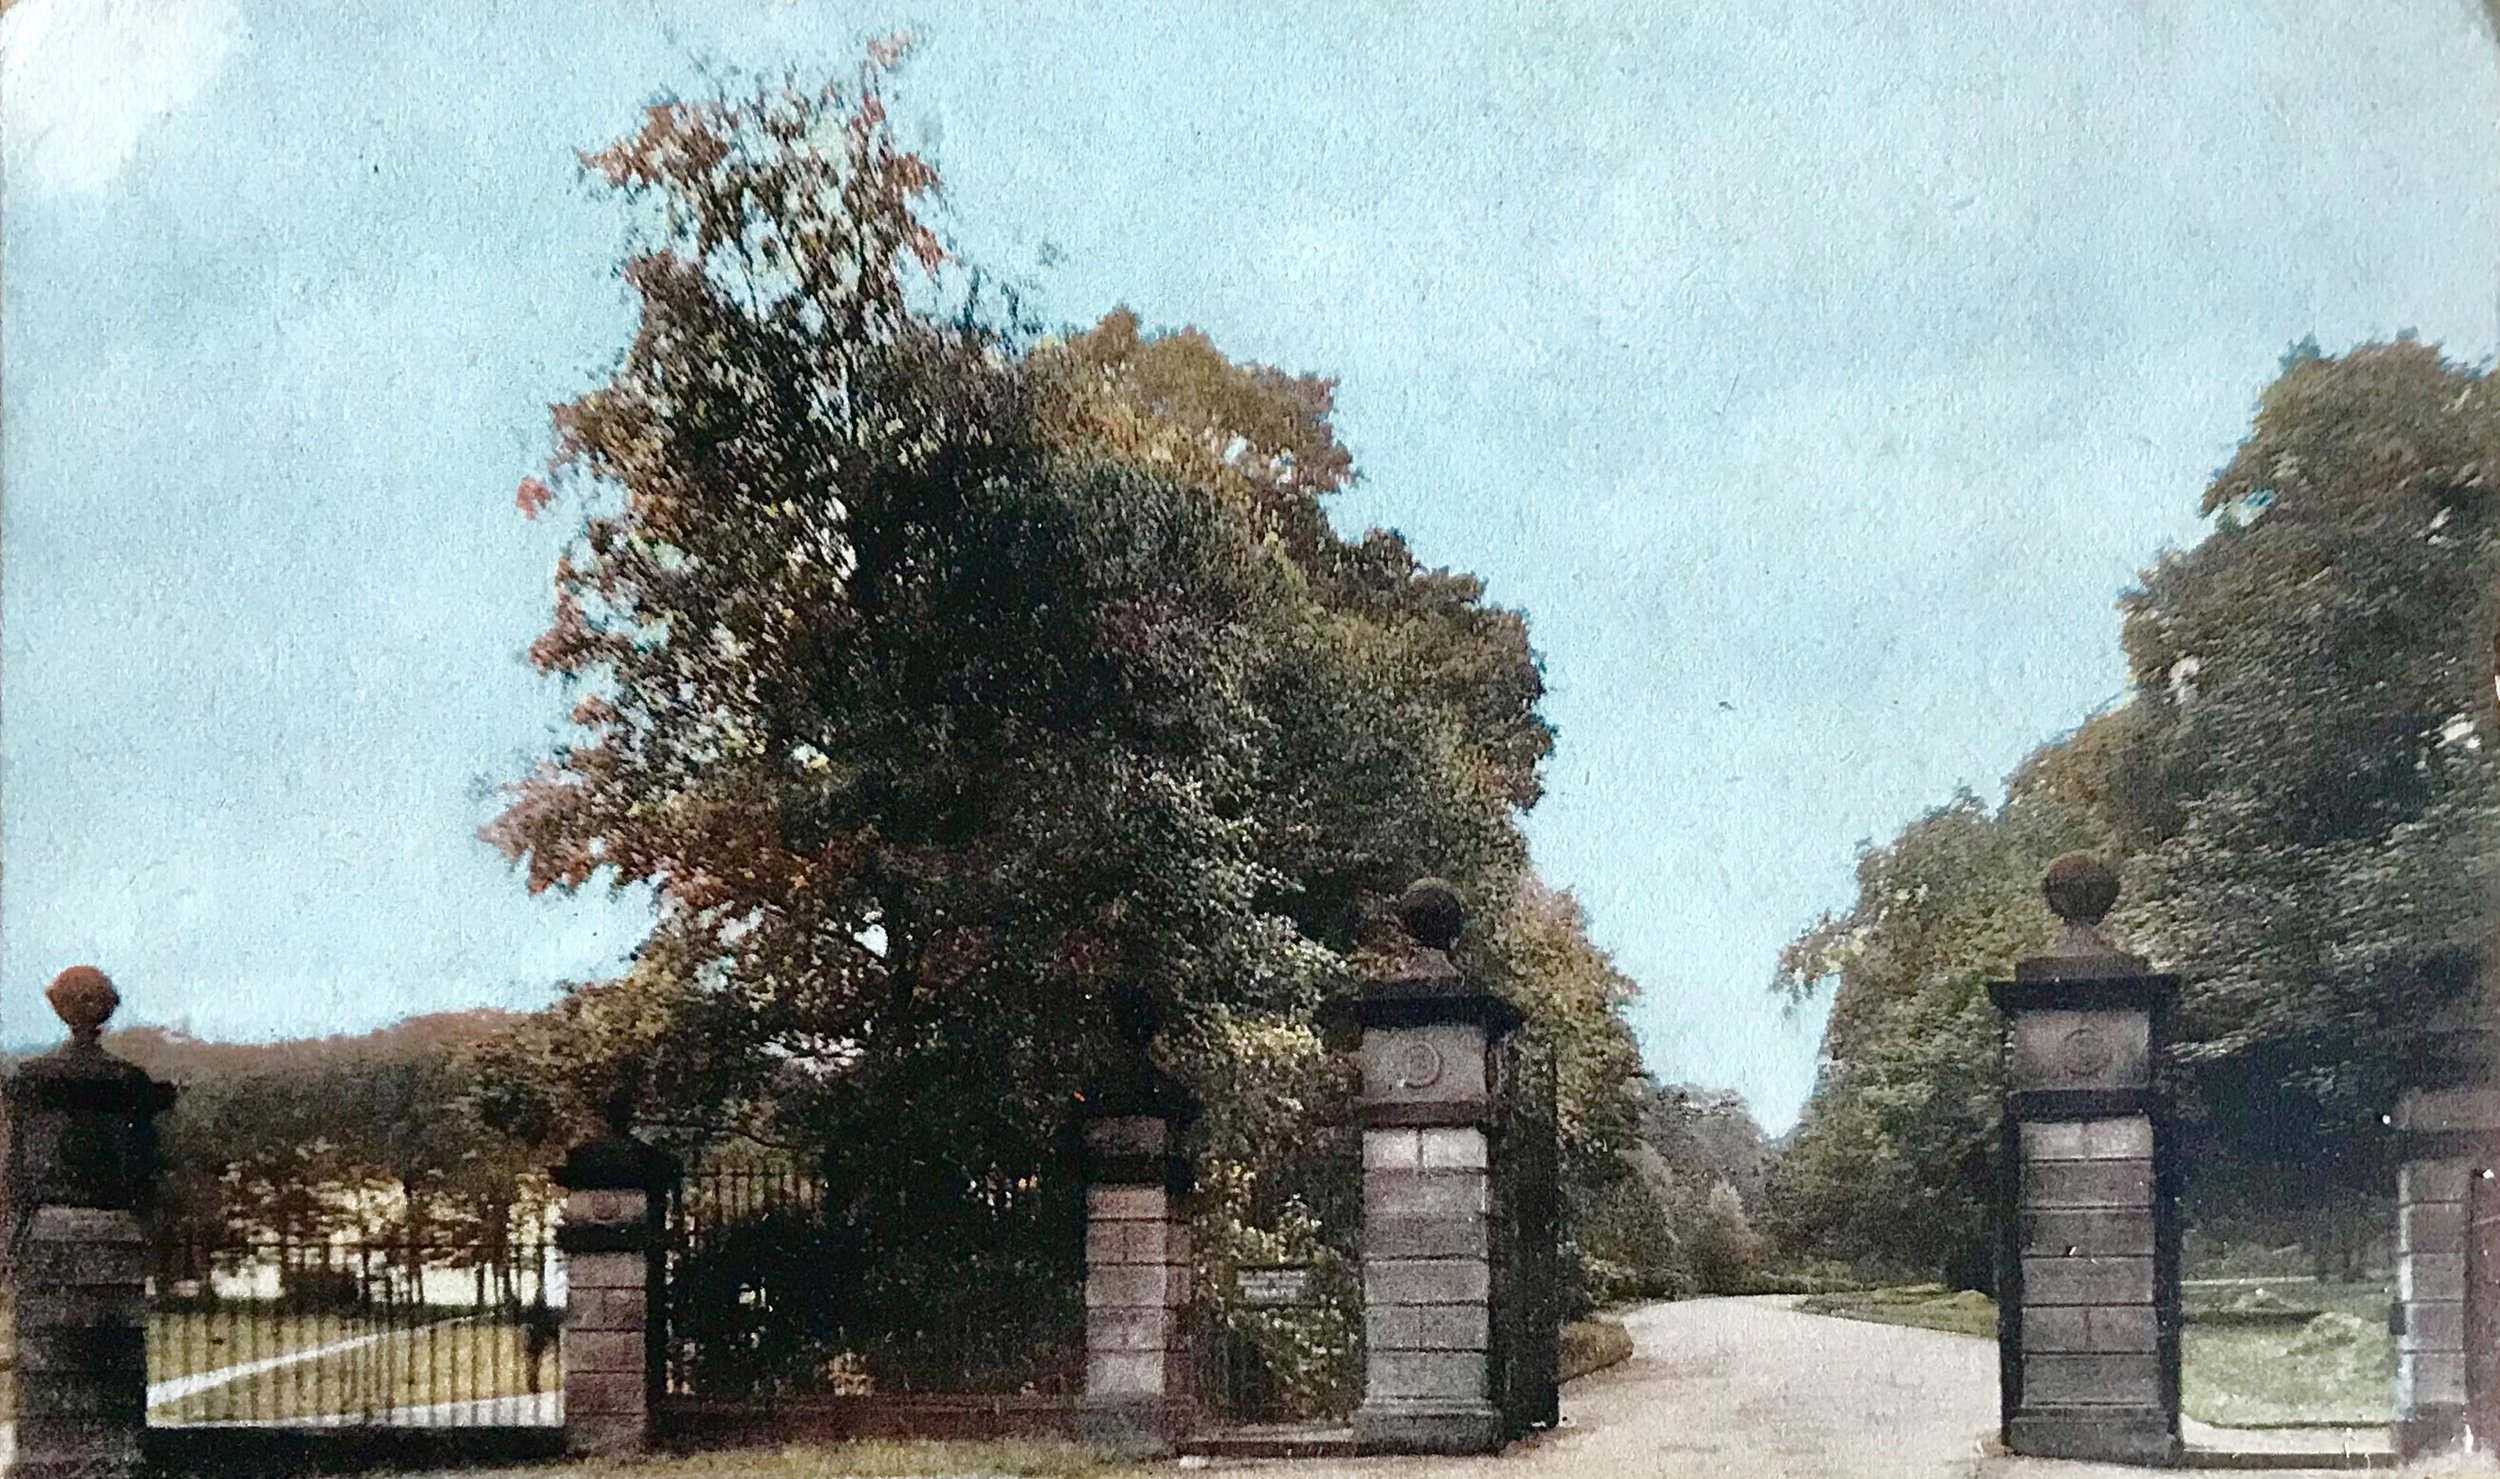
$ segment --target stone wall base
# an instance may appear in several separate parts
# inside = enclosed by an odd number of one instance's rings
[[[611,1415],[569,1417],[563,1428],[565,1452],[570,1456],[589,1458],[621,1458],[644,1453],[651,1445],[652,1424],[639,1417],[619,1417]]]
[[[2009,1446],[2014,1453],[2028,1456],[2172,1468],[2184,1462],[2183,1444],[2166,1413],[2156,1407],[2105,1407],[2035,1408],[2018,1413],[2009,1424]]]
[[[1075,1439],[1082,1398],[1064,1396],[899,1394],[865,1395],[798,1395],[772,1399],[666,1398],[654,1411],[655,1437],[662,1446],[675,1450],[843,1443],[864,1440],[947,1441],[993,1441],[1013,1439]]]
[[[201,1475],[224,1479],[299,1479],[303,1476],[541,1464],[563,1457],[563,1429],[553,1426],[284,1428],[235,1425],[149,1428],[142,1445],[148,1471],[161,1476]]]
[[[2458,1447],[2466,1438],[2466,1414],[2462,1405],[2438,1405],[2421,1407],[2397,1419],[2391,1428],[2397,1454],[2408,1460],[2444,1452]]]
[[[144,1459],[137,1431],[121,1424],[98,1424],[96,1433],[84,1435],[69,1433],[61,1420],[46,1420],[42,1430],[29,1435],[41,1447],[12,1459],[6,1470],[11,1479],[114,1479],[143,1472]]]
[[[1124,1399],[1088,1397],[1076,1407],[1071,1428],[1079,1441],[1127,1459],[1171,1457],[1197,1426],[1195,1405],[1183,1400]]]
[[[1366,1453],[1468,1455],[1496,1453],[1504,1447],[1501,1414],[1486,1402],[1459,1403],[1412,1400],[1368,1400],[1355,1412],[1353,1424],[1357,1449]]]

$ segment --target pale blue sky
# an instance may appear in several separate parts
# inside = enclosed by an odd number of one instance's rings
[[[0,523],[0,1035],[44,1037],[36,992],[61,965],[92,959],[122,983],[130,1016],[232,1037],[362,1027],[417,1009],[548,1001],[558,980],[605,969],[640,933],[635,902],[531,900],[471,831],[549,732],[560,706],[519,659],[546,614],[557,529],[517,518],[511,489],[546,453],[545,406],[588,385],[623,343],[619,214],[577,182],[571,150],[627,130],[645,98],[720,68],[847,67],[864,36],[912,24],[924,39],[897,111],[947,175],[955,237],[1067,323],[1127,301],[1154,325],[1198,324],[1231,353],[1341,377],[1341,429],[1366,473],[1338,522],[1390,525],[1529,613],[1562,739],[1530,829],[1537,857],[1647,992],[1633,1016],[1661,1074],[1740,1087],[1780,1126],[1809,1087],[1817,1022],[1784,1023],[1765,989],[1778,944],[1849,893],[1854,851],[1966,783],[1986,791],[2031,747],[2122,692],[2114,598],[2162,545],[2196,537],[2195,501],[2287,345],[2313,331],[2330,349],[2411,326],[2472,360],[2491,354],[2500,304],[2500,65],[2469,0],[2207,0],[2081,5],[2019,0],[1626,0],[1613,4],[880,5],[23,0],[4,32],[5,521]]]

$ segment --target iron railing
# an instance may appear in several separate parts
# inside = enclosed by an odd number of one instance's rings
[[[664,1317],[668,1334],[663,1381],[671,1396],[748,1396],[791,1386],[798,1373],[826,1377],[826,1390],[842,1390],[839,1380],[820,1370],[811,1349],[821,1337],[814,1308],[820,1294],[813,1276],[825,1261],[814,1252],[823,1239],[824,1186],[818,1177],[792,1167],[770,1163],[691,1170],[676,1186],[667,1209]]]
[[[1206,1301],[1194,1306],[1190,1315],[1195,1396],[1217,1422],[1232,1424],[1302,1424],[1342,1421],[1361,1400],[1365,1353],[1359,1284],[1333,1278],[1319,1283],[1308,1300],[1265,1307],[1220,1306]]]
[[[947,1265],[952,1287],[935,1290],[893,1265],[894,1245],[847,1226],[827,1207],[825,1182],[810,1172],[771,1163],[700,1169],[687,1173],[669,1204],[665,1277],[666,1390],[672,1397],[731,1400],[965,1394],[1053,1396],[1082,1390],[1082,1302],[1075,1287],[1037,1287],[1030,1249],[970,1249]],[[926,1291],[898,1309],[896,1287]]]
[[[155,1244],[149,1281],[148,1420],[153,1426],[506,1426],[560,1423],[563,1274],[551,1237],[535,1228],[528,1235],[466,1241],[337,1233],[319,1237],[236,1235],[166,1237]]]

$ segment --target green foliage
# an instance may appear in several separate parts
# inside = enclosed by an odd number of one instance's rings
[[[837,1388],[853,1377],[864,1391],[1074,1391],[1081,1386],[1082,1308],[1063,1278],[1053,1241],[1067,1241],[1066,1227],[1030,1226],[1035,1239],[1021,1249],[974,1245],[945,1269],[886,1253],[851,1226],[804,1205],[782,1205],[708,1229],[671,1263],[669,1297],[672,1332],[691,1354],[686,1374],[697,1393],[750,1399]],[[963,1291],[956,1299],[931,1299],[927,1291],[951,1283]]]
[[[1529,1063],[1552,1065],[1565,1238],[1582,1268],[1565,1269],[1575,1281],[1575,1313],[1605,1302],[1679,1292],[1681,1284],[1666,1204],[1661,1182],[1644,1172],[1639,1152],[1650,1086],[1619,1014],[1637,989],[1589,939],[1577,902],[1524,874],[1510,905],[1491,937],[1485,974],[1515,983],[1512,994],[1526,1011],[1522,1035]]]
[[[1655,1177],[1635,1172],[1577,1196],[1566,1224],[1569,1252],[1565,1271],[1573,1280],[1567,1304],[1574,1315],[1641,1300],[1684,1297],[1698,1291],[1672,1206],[1672,1191]]]
[[[1761,1236],[1754,1231],[1734,1187],[1722,1181],[1710,1187],[1686,1240],[1687,1255],[1696,1283],[1702,1292],[1729,1293],[1745,1289],[1766,1251]]]
[[[1639,1132],[1643,1146],[1655,1156],[1669,1181],[1700,1195],[1716,1184],[1729,1185],[1748,1209],[1759,1204],[1771,1155],[1766,1137],[1740,1094],[1681,1083],[1651,1089],[1640,1119]]]
[[[2378,1128],[2420,1032],[2471,977],[2487,926],[2495,806],[2491,690],[2500,558],[2488,468],[2500,467],[2500,404],[2481,373],[2444,363],[2428,346],[2402,342],[2296,363],[2266,393],[2251,435],[2205,495],[2221,526],[2195,550],[2163,560],[2127,602],[2126,638],[2141,715],[2121,765],[2158,782],[2130,787],[2110,817],[2128,853],[2132,937],[2189,978],[2179,1025],[2216,1165],[2263,1167],[2242,1178],[2248,1196],[2287,1184],[2296,1203],[2368,1186],[2382,1175]]]
[[[1769,1249],[1752,1224],[1762,1203],[1769,1153],[1762,1131],[1738,1094],[1688,1085],[1656,1086],[1644,1080],[1633,1087],[1637,1100],[1630,1141],[1606,1177],[1590,1176],[1567,1197],[1577,1276],[1575,1309],[1589,1309],[1641,1299],[1674,1298],[1697,1293],[1752,1292]]]
[[[1846,915],[1827,918],[1783,953],[1778,986],[1795,998],[1828,986],[1835,994],[1814,1100],[1773,1169],[1767,1194],[1773,1232],[1791,1253],[1941,1275],[1961,1288],[1987,1288],[1991,1281],[1991,1203],[1998,1135],[1997,1024],[1983,985],[2047,943],[2049,919],[2038,900],[2038,878],[2053,857],[2093,840],[2091,830],[2061,796],[2055,767],[2035,765],[2018,778],[2011,799],[1994,813],[1966,792],[1860,859],[1858,904]]]

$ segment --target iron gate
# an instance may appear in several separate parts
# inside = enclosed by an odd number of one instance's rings
[[[1563,1309],[1556,1069],[1552,1054],[1533,1052],[1515,1036],[1491,1049],[1493,1123],[1489,1131],[1493,1161],[1490,1382],[1494,1404],[1502,1415],[1505,1434],[1513,1438],[1559,1422],[1559,1346]]]

